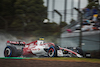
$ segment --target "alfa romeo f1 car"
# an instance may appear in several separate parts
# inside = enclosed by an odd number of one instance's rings
[[[5,49],[4,50],[4,56],[7,57],[21,57],[19,56],[28,57],[32,57],[36,56],[40,57],[38,56],[51,57],[85,57],[85,56],[82,50],[78,48],[72,48],[74,49],[68,48],[63,48],[54,44],[55,43],[44,43],[44,40],[38,40],[34,41],[30,43],[26,44],[25,42],[19,41],[15,42],[17,41],[7,41],[7,45]]]

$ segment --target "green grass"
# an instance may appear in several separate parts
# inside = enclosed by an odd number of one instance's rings
[[[0,57],[0,59],[23,59],[25,58],[17,57]]]
[[[35,60],[47,60],[60,61],[65,61],[69,62],[67,61],[71,62],[69,61],[74,62],[72,61],[79,62],[87,62],[96,63],[100,63],[100,59],[96,59],[88,58],[72,58],[64,57],[60,57],[48,58],[27,58],[15,57],[0,57],[0,59],[22,59]]]
[[[58,57],[54,58],[35,58],[39,60],[45,59],[43,60],[49,60],[62,61],[70,61],[83,62],[87,62],[96,63],[100,63],[100,59],[96,59],[88,58],[74,58],[62,57]],[[31,57],[31,59],[32,59],[32,58]]]
[[[84,62],[89,62],[96,63],[100,63],[100,59],[96,59],[86,58],[52,58],[50,59],[57,60],[67,61],[71,61]]]

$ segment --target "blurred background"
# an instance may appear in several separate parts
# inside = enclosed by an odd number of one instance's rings
[[[6,41],[8,40],[17,41],[24,41],[27,43],[36,40],[41,37],[44,37],[45,41],[48,42],[52,42],[63,47],[79,47],[83,49],[85,51],[91,53],[93,59],[94,58],[100,58],[100,1],[98,0],[0,0],[0,57],[3,57],[3,52],[6,45]]]

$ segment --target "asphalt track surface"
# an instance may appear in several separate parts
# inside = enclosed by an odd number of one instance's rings
[[[0,67],[100,67],[100,63],[94,63],[88,62],[84,62],[70,61],[66,61],[56,60],[52,60],[48,59],[50,60],[40,59],[42,60],[36,59],[0,59]]]

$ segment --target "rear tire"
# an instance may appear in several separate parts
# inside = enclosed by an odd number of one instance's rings
[[[7,46],[4,51],[4,56],[7,57],[16,57],[21,56],[21,51],[17,50],[16,47],[12,46]],[[20,53],[19,54],[19,52],[20,52]]]

